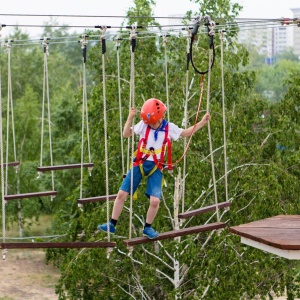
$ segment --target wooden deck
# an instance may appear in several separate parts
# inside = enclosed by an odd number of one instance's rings
[[[288,259],[300,259],[300,215],[280,215],[249,223],[231,227],[230,232],[240,236],[241,238],[241,242],[250,246],[269,252]]]

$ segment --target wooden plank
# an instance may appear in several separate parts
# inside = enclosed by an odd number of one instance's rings
[[[201,214],[211,211],[218,210],[216,209],[221,209],[227,207],[229,207],[231,204],[231,202],[223,202],[216,205],[212,205],[200,208],[201,209],[192,210],[187,212],[181,213],[177,216],[182,219],[183,219],[187,218]]]
[[[107,200],[107,196],[106,195],[104,196],[99,196],[87,198],[77,199],[77,203],[84,204],[88,203],[97,202],[105,201]],[[115,200],[115,199],[117,196],[117,194],[112,194],[114,195],[108,195],[108,200]]]
[[[296,215],[288,216],[290,215],[280,215],[274,217],[256,221],[245,224],[234,226],[230,228],[230,232],[245,238],[273,247],[280,249],[287,250],[300,250],[300,216]]]
[[[36,192],[30,193],[18,194],[6,195],[5,194],[4,199],[8,201],[11,200],[21,199],[30,198],[46,196],[56,196],[57,194],[57,192],[55,191],[46,191],[42,192]]]
[[[8,162],[10,163],[5,163],[4,162],[3,167],[7,167],[8,166],[9,167],[14,166],[12,167],[18,166],[21,164],[18,162]]]
[[[81,164],[69,164],[65,165],[47,166],[37,167],[37,171],[42,172],[50,171],[61,170],[72,169],[81,168],[81,165],[84,168],[90,168],[94,167],[94,163],[85,163]]]
[[[300,215],[280,215],[268,218],[267,218],[260,220],[255,221],[245,224],[238,225],[241,227],[244,228],[283,228],[281,229],[288,228],[300,228]]]
[[[103,248],[114,247],[116,246],[116,242],[25,242],[23,243],[0,243],[0,249],[18,249],[37,248]]]
[[[206,224],[204,225],[191,227],[172,231],[161,233],[160,233],[158,237],[154,239],[150,239],[147,237],[139,237],[131,239],[128,239],[123,241],[125,245],[130,246],[152,242],[160,240],[163,240],[177,237],[182,236],[198,233],[212,230],[224,228],[226,227],[226,224],[222,222],[218,222],[214,223]]]

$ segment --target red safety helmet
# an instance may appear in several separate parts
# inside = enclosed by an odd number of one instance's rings
[[[144,102],[143,106],[142,106],[140,115],[142,120],[147,124],[153,124],[157,122],[159,120],[164,117],[164,114],[167,109],[166,105],[161,101],[155,98],[150,98]]]

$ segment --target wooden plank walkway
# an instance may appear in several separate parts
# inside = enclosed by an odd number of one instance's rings
[[[5,195],[4,198],[4,199],[8,201],[10,200],[23,199],[36,197],[49,196],[56,196],[57,194],[57,192],[55,191],[45,191],[41,192],[34,192],[30,193],[18,194]]]
[[[159,240],[163,240],[177,237],[182,236],[198,233],[212,230],[224,228],[226,227],[226,224],[222,222],[215,222],[217,223],[212,223],[198,226],[190,227],[182,229],[176,230],[160,233],[158,237],[153,239],[149,239],[148,237],[138,237],[130,239],[124,240],[123,243],[128,246],[132,246],[140,244],[148,243],[153,242]]]
[[[0,243],[0,249],[18,249],[37,248],[104,248],[115,247],[117,243],[113,242],[24,242],[22,243]]]
[[[185,212],[179,214],[178,217],[179,218],[183,219],[198,215],[206,213],[206,212],[215,211],[218,209],[226,208],[230,206],[231,204],[231,202],[223,202],[216,205],[216,204],[208,206],[193,210]]]
[[[75,169],[82,168],[80,167],[86,168],[90,168],[94,167],[94,163],[84,163],[82,164],[71,164],[65,165],[47,166],[43,166],[37,167],[37,171],[42,172],[53,171],[58,170]]]
[[[231,227],[230,232],[235,234],[241,236],[241,242],[257,248],[289,259],[300,259],[300,215],[280,215],[249,223]]]
[[[110,200],[115,200],[117,196],[117,194],[112,194],[114,195],[107,195],[109,196],[103,195],[105,196],[99,196],[87,198],[77,199],[77,203],[81,204],[97,202],[106,201],[108,196],[109,201]]]

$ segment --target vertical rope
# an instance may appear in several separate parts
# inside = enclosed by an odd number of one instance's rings
[[[106,34],[105,36],[106,27],[101,27],[102,31],[101,41],[102,43],[102,71],[103,93],[103,108],[104,128],[104,132],[105,154],[105,167],[106,189],[106,197],[107,219],[107,223],[109,223],[110,214],[109,205],[109,180],[108,167],[109,169],[108,162],[108,144],[107,123],[107,110],[106,89],[106,85],[105,68],[105,64],[106,42]],[[107,235],[108,243],[110,240],[110,226],[108,226]]]
[[[226,202],[227,202],[229,197],[228,194],[228,178],[227,159],[227,148],[226,129],[226,122],[225,103],[225,93],[224,74],[224,52],[223,45],[224,35],[224,31],[222,30],[220,31],[221,51],[221,70],[222,90],[222,105],[223,125],[223,129],[224,149],[224,166],[225,178],[224,176],[225,184],[225,188]]]
[[[9,153],[9,139],[10,119],[10,112],[12,100],[11,101],[12,96],[11,71],[11,40],[8,40],[5,46],[6,46],[8,58],[8,86],[7,105],[7,120],[6,139],[6,163],[8,166],[9,159],[8,157]],[[5,194],[8,194],[8,167],[7,167],[5,171]]]
[[[12,127],[12,129],[13,145],[14,157],[14,161],[17,161],[16,148],[15,132],[14,121],[14,110],[13,103],[12,90],[11,73],[11,47],[9,47],[9,70],[10,74],[9,79],[9,96],[11,108]]]
[[[86,101],[87,103],[86,88],[86,54],[87,48],[86,50],[87,44],[87,36],[83,34],[81,42],[81,46],[83,57],[83,89],[82,108],[82,122],[81,149],[81,168],[80,187],[80,198],[82,198],[83,180],[83,173],[84,153],[84,136],[85,118],[86,114],[85,113],[87,106]],[[79,203],[79,207],[83,206]]]
[[[44,76],[43,85],[43,90],[42,107],[42,111],[41,128],[41,143],[40,150],[41,148],[40,155],[40,165],[42,168],[43,164],[43,153],[44,135],[44,123],[45,99],[46,81],[45,82],[46,66],[46,61],[47,57],[46,54],[46,50],[45,45],[43,40],[44,52],[44,67],[43,72]],[[39,172],[39,177],[42,173],[43,172]]]
[[[4,169],[3,144],[3,140],[2,121],[3,123],[2,116],[2,69],[0,64],[0,154],[1,174],[1,189],[2,209],[2,242],[5,243],[6,241],[6,215],[5,210],[6,202],[4,198],[5,193],[4,182]],[[4,260],[6,257],[7,249],[2,249],[2,256]]]
[[[217,221],[220,221],[218,205],[217,189],[216,184],[215,172],[214,161],[213,151],[212,140],[211,131],[210,122],[208,122],[208,131],[209,143],[211,160],[212,172],[213,183],[214,191],[214,195],[216,207]],[[211,73],[211,69],[213,54],[213,50],[211,47],[209,50],[209,58],[208,77],[207,96],[207,110],[209,113],[210,109],[210,93]]]
[[[184,116],[184,120],[183,125],[185,129],[187,128],[188,124],[188,111],[189,91],[189,64],[190,56],[189,58],[190,50],[190,32],[188,28],[187,47],[187,57],[186,76],[185,95]],[[185,180],[186,173],[187,161],[186,154],[183,159],[183,168],[182,197],[182,203],[181,208],[183,213],[185,210],[185,188],[186,178]],[[186,149],[187,143],[187,138],[184,138],[184,149]]]
[[[135,80],[134,75],[135,77],[134,66],[135,53],[136,39],[136,27],[132,26],[130,37],[130,45],[131,55],[130,76],[130,92],[131,106],[135,108],[135,89],[134,91],[135,85]],[[130,204],[130,210],[129,239],[133,238],[132,237],[132,218],[133,198],[133,169],[131,173]],[[132,127],[131,148],[131,153],[135,152],[134,151],[135,144],[134,143],[134,129],[133,131],[134,125],[134,118],[132,121]]]
[[[124,148],[123,133],[122,135],[123,129],[123,125],[122,106],[121,89],[120,70],[120,55],[119,51],[120,45],[120,38],[117,38],[116,40],[117,60],[117,68],[118,76],[117,74],[118,82],[118,89],[119,109],[119,115],[120,131],[120,135],[121,153],[122,173],[123,176],[125,173],[125,169],[124,152]]]
[[[50,161],[50,165],[53,166],[53,154],[52,141],[51,120],[50,100],[49,87],[48,65],[48,54],[49,56],[47,38],[44,38],[43,42],[44,52],[44,74],[43,95],[43,110],[42,123],[44,123],[44,110],[45,96],[47,99],[47,113],[48,127],[49,141]],[[52,190],[55,190],[54,181],[54,172],[52,169],[51,173],[52,181]],[[42,157],[43,153],[42,151],[41,153],[41,162],[43,158]],[[42,130],[42,131],[42,137],[44,133]],[[42,128],[43,129],[44,125]]]
[[[165,76],[166,94],[167,112],[167,117],[168,121],[170,120],[169,107],[169,89],[168,80],[169,82],[168,75],[168,63],[167,46],[167,35],[164,35],[163,38],[164,53],[165,57]]]

